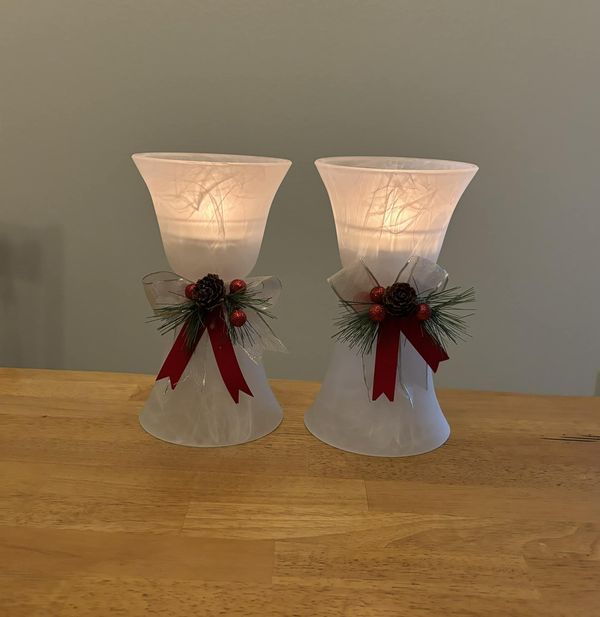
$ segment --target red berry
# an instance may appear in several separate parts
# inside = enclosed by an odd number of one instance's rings
[[[194,299],[194,295],[196,287],[196,283],[191,283],[185,286],[185,297],[191,300]]]
[[[244,311],[240,309],[235,309],[230,315],[229,319],[231,324],[235,327],[240,327],[245,324],[247,320],[247,316]]]
[[[371,289],[370,294],[370,298],[372,302],[376,303],[380,303],[383,301],[383,297],[385,292],[385,288],[380,286],[376,286]]]
[[[379,322],[383,321],[386,315],[385,308],[380,304],[373,304],[369,309],[369,317],[372,321]]]
[[[245,281],[241,279],[233,279],[230,283],[230,293],[234,293],[245,290],[247,286]]]
[[[419,321],[425,321],[431,317],[431,309],[429,305],[425,303],[422,303],[418,305],[416,316]]]

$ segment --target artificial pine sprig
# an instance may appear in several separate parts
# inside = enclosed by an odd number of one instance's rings
[[[154,311],[154,315],[148,318],[149,322],[158,321],[162,322],[158,329],[162,336],[186,324],[186,344],[191,348],[195,343],[198,332],[203,326],[203,318],[207,312],[200,309],[196,303],[192,301],[186,301],[179,304],[159,306]]]
[[[158,321],[162,322],[158,329],[162,336],[181,327],[185,328],[185,342],[189,349],[193,348],[197,340],[199,331],[205,326],[204,321],[209,311],[200,309],[195,302],[188,301],[183,303],[175,305],[167,305],[156,308],[153,316],[149,317],[148,321]]]
[[[474,288],[462,290],[458,287],[452,287],[444,290],[431,292],[423,298],[423,303],[427,304],[431,311],[430,317],[422,322],[422,326],[427,334],[433,338],[441,348],[446,349],[449,342],[456,344],[468,338],[467,325],[465,319],[473,315],[473,312],[465,313],[468,309],[462,305],[474,302],[475,298]]]
[[[369,354],[377,337],[380,319],[413,318],[418,319],[423,329],[444,351],[450,342],[455,344],[468,337],[466,319],[473,313],[465,313],[468,309],[463,306],[474,301],[475,295],[473,287],[463,291],[458,287],[424,293],[419,293],[406,283],[396,283],[388,288],[374,287],[371,291],[371,297],[377,297],[381,302],[364,302],[339,300],[343,312],[335,321],[337,329],[333,337],[352,348],[356,347],[363,354]],[[381,311],[373,311],[375,307]],[[396,317],[400,313],[404,317]],[[388,314],[383,318],[383,312]]]
[[[265,325],[272,335],[276,336],[267,320],[276,318],[274,314],[270,312],[272,305],[272,298],[266,298],[261,295],[261,289],[252,284],[234,292],[230,293],[225,296],[223,301],[230,338],[234,344],[240,344],[243,348],[253,344],[257,338],[260,340],[260,334],[256,329],[251,322],[247,321],[241,326],[232,326],[229,316],[237,310],[247,311],[252,310]]]
[[[197,341],[199,332],[205,327],[209,313],[215,309],[221,307],[227,326],[229,336],[234,344],[239,344],[245,347],[253,344],[262,337],[254,325],[246,319],[246,311],[253,311],[275,337],[275,335],[267,320],[276,317],[269,311],[272,305],[271,298],[261,297],[261,289],[252,283],[248,284],[238,279],[231,284],[238,283],[229,293],[225,293],[225,286],[216,275],[209,275],[194,284],[187,285],[185,293],[185,301],[175,304],[158,306],[148,321],[160,321],[159,332],[165,334],[181,327],[185,327],[185,340],[188,347],[192,348]]]
[[[362,354],[365,355],[370,353],[377,336],[378,328],[378,323],[371,319],[368,311],[369,303],[340,300],[340,305],[343,312],[336,318],[335,323],[337,330],[333,337],[342,342],[347,344],[351,348],[357,347]]]

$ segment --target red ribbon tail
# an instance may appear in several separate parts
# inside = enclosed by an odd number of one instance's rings
[[[377,339],[372,398],[374,402],[384,393],[390,402],[394,400],[400,340],[401,322],[399,319],[386,319],[380,323],[378,331]]]
[[[171,388],[175,389],[188,363],[191,358],[204,331],[204,327],[201,327],[192,346],[187,345],[186,334],[188,323],[185,322],[180,331],[156,378],[156,382],[166,377],[169,377]]]
[[[441,362],[449,359],[449,357],[444,349],[430,336],[425,331],[421,322],[414,316],[400,320],[401,328],[403,334],[434,372],[436,372]]]
[[[399,319],[395,318],[386,319],[380,323],[377,338],[372,400],[377,400],[383,393],[390,402],[394,400],[400,341],[400,333],[403,334],[434,372],[436,372],[441,362],[450,359],[445,350],[430,336],[426,332],[421,323],[414,315],[408,318]]]
[[[239,403],[239,391],[244,392],[250,396],[254,396],[253,395],[244,377],[239,365],[232,342],[229,335],[222,308],[219,307],[211,312],[207,319],[207,326],[210,339],[216,362],[224,383],[231,396],[235,403]]]

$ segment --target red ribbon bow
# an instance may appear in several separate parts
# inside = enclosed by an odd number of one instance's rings
[[[205,331],[207,331],[218,369],[224,383],[234,402],[239,404],[240,392],[253,396],[241,370],[232,341],[229,335],[223,307],[218,305],[205,316],[203,323],[191,345],[187,340],[186,334],[188,323],[184,323],[157,376],[156,381],[169,377],[171,388],[175,389],[194,353],[197,346]],[[185,300],[185,287],[191,282],[171,272],[157,272],[145,276],[143,280],[144,288],[152,309]],[[265,349],[276,351],[284,351],[285,347],[266,325],[264,319],[257,318],[252,324],[258,342],[243,348],[249,357],[255,361]],[[251,277],[246,279],[247,284],[259,289],[272,303],[278,297],[281,287],[280,281],[273,277]]]
[[[208,330],[210,341],[218,368],[225,385],[235,403],[239,403],[239,395],[240,391],[252,396],[253,395],[242,374],[228,330],[223,313],[223,309],[219,306],[208,313],[203,325],[191,345],[186,342],[187,321],[182,327],[156,378],[158,380],[168,377],[172,388],[175,389],[205,330]]]
[[[392,402],[395,397],[395,390],[400,348],[400,337],[402,333],[435,373],[439,364],[449,358],[445,350],[426,333],[416,315],[406,317],[397,317],[387,316],[378,326],[372,394],[372,401],[376,400],[383,394]],[[376,278],[361,260],[335,273],[328,281],[335,292],[342,300],[360,302],[369,295],[369,290],[380,285]],[[396,277],[395,282],[405,282],[412,281],[421,293],[445,287],[449,276],[444,269],[427,259],[415,256],[409,259]]]

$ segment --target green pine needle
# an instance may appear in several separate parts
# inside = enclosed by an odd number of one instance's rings
[[[260,338],[260,334],[249,320],[242,327],[234,327],[229,320],[229,316],[234,310],[253,311],[267,327],[270,332],[275,335],[267,320],[276,318],[270,311],[272,305],[271,298],[262,298],[260,289],[249,286],[242,290],[225,295],[222,304],[229,335],[233,343],[246,347],[254,344]],[[178,304],[158,306],[155,310],[153,316],[149,317],[148,321],[158,321],[162,323],[158,328],[159,332],[163,335],[186,325],[186,343],[190,349],[196,344],[199,331],[204,327],[204,321],[209,311],[201,308],[194,302],[187,300]]]
[[[446,349],[450,342],[456,344],[468,338],[466,319],[474,313],[465,313],[468,309],[463,306],[474,301],[475,295],[473,287],[462,291],[458,286],[446,289],[418,295],[416,302],[429,304],[431,311],[430,318],[422,322],[422,326],[427,334],[433,338],[440,347]],[[369,354],[372,350],[378,331],[378,323],[373,321],[369,318],[368,309],[372,304],[368,302],[357,302],[340,300],[340,305],[343,310],[342,314],[334,321],[338,329],[332,337],[339,341],[348,344],[350,348],[357,347],[362,354]]]
[[[357,312],[354,307],[360,305],[364,305],[368,306],[368,304],[345,301],[341,300],[340,304],[344,312],[334,321],[338,329],[332,338],[336,338],[339,341],[348,344],[350,348],[357,347],[362,354],[365,355],[370,353],[377,336],[378,324],[370,319],[368,311]]]
[[[469,337],[466,319],[474,314],[463,305],[473,303],[475,299],[474,287],[463,291],[458,287],[453,287],[437,292],[433,291],[418,301],[428,304],[431,309],[431,317],[423,322],[423,327],[426,333],[432,337],[442,349],[446,349],[449,343],[457,344]]]
[[[257,339],[260,340],[260,334],[248,320],[243,326],[239,327],[232,326],[229,322],[229,315],[235,310],[254,311],[256,314],[267,327],[271,334],[275,335],[271,327],[265,318],[272,319],[276,319],[275,315],[270,312],[272,305],[272,299],[262,297],[260,289],[250,286],[237,292],[226,295],[224,299],[224,305],[229,334],[232,342],[246,348],[254,344]]]

